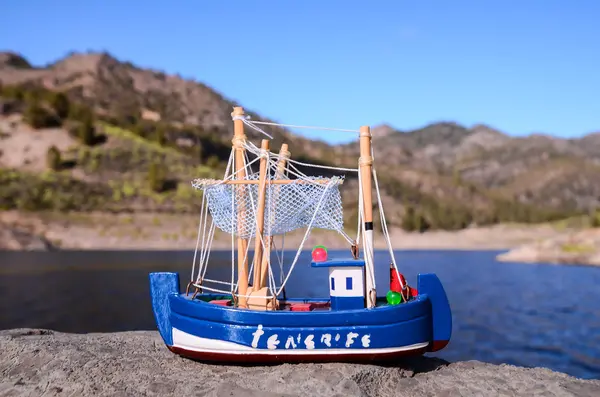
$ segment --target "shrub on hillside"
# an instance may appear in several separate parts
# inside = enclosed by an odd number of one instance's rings
[[[158,123],[156,126],[154,133],[154,137],[156,142],[161,146],[166,144],[167,142],[166,136],[165,127],[162,123]]]
[[[84,121],[88,119],[93,118],[94,115],[92,110],[88,107],[82,104],[70,103],[69,108],[68,118],[72,120],[79,121]]]
[[[206,161],[206,166],[210,168],[214,168],[218,167],[219,163],[220,162],[218,157],[215,155],[210,155]]]
[[[592,211],[589,216],[590,219],[589,220],[590,227],[595,228],[599,228],[600,226],[600,211],[598,210],[594,210],[596,211]]]
[[[48,149],[46,157],[47,164],[49,168],[56,171],[61,169],[62,163],[61,154],[60,152],[56,146],[52,146]]]
[[[417,231],[422,233],[429,229],[430,225],[426,218],[419,211],[415,211],[414,207],[408,206],[404,215],[402,219],[402,228],[407,231]]]
[[[55,93],[49,93],[49,101],[50,105],[55,112],[58,117],[63,120],[69,116],[70,110],[70,103],[68,98],[65,93],[59,92]]]
[[[74,210],[83,211],[106,208],[106,206],[112,204],[110,192],[105,186],[86,183],[61,174],[52,173],[40,175],[25,173],[14,170],[0,168],[0,206],[0,210],[11,210],[15,209],[28,211],[49,210],[67,211]]]
[[[155,192],[160,192],[164,191],[166,183],[166,179],[163,167],[158,162],[151,162],[148,172],[148,182],[151,189]]]
[[[84,119],[82,123],[78,128],[78,137],[82,143],[88,146],[91,146],[95,144],[96,140],[94,121],[93,117],[89,116]]]
[[[55,115],[50,112],[45,108],[41,106],[37,102],[33,101],[28,104],[23,115],[23,120],[32,127],[36,129],[44,128],[48,128],[60,126],[60,120],[57,119]]]
[[[25,96],[25,90],[23,87],[16,85],[6,85],[2,87],[0,91],[0,95],[4,97],[21,101],[24,100]]]

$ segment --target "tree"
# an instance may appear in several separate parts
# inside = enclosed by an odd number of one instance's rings
[[[54,110],[59,118],[62,120],[66,119],[69,115],[70,111],[70,103],[68,97],[62,92],[60,92],[51,94],[49,102],[51,106]]]
[[[596,228],[600,227],[600,211],[598,210],[592,210],[590,214],[590,225],[592,228]]]
[[[421,212],[417,212],[413,214],[415,231],[416,230],[421,233],[425,232],[426,231],[430,228],[430,224]]]
[[[39,89],[33,88],[31,88],[26,90],[24,96],[24,100],[29,104],[39,104],[42,99],[42,93]]]
[[[14,99],[20,101],[24,100],[25,96],[25,92],[23,88],[23,87],[16,85],[4,85],[0,91],[0,95],[5,97],[7,98]]]
[[[210,155],[206,161],[206,166],[210,168],[216,168],[219,164],[219,158],[215,155]]]
[[[402,219],[401,226],[405,231],[413,231],[416,229],[415,220],[415,212],[413,207],[411,206],[407,206],[405,212],[405,213]]]
[[[84,145],[91,146],[96,142],[95,128],[94,125],[94,118],[90,113],[83,121],[79,128],[78,133],[79,138]]]
[[[164,124],[160,123],[156,125],[155,134],[155,138],[156,142],[160,145],[165,145],[167,141],[166,138],[165,129]]]
[[[36,129],[57,126],[57,121],[47,110],[40,106],[38,102],[34,100],[28,103],[23,115],[24,121],[32,127]]]
[[[68,117],[73,120],[80,121],[84,121],[89,118],[93,118],[93,113],[91,109],[87,106],[74,103],[70,103],[69,108],[69,112]]]
[[[53,145],[48,149],[46,157],[46,161],[49,168],[53,170],[57,171],[61,168],[62,164],[61,154],[57,147]]]
[[[462,181],[462,179],[460,171],[458,167],[456,165],[453,169],[452,177],[453,181],[453,183],[457,186],[461,185]]]
[[[166,181],[163,168],[158,162],[151,162],[148,172],[148,181],[151,189],[156,192],[161,192],[164,190]]]
[[[141,121],[133,125],[131,129],[133,133],[141,137],[146,137],[145,124]]]

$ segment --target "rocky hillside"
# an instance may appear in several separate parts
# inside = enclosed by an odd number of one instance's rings
[[[456,181],[475,185],[501,197],[523,203],[570,211],[585,211],[600,206],[600,133],[590,134],[580,139],[564,139],[538,134],[525,137],[513,138],[484,124],[469,128],[452,123],[436,123],[414,131],[392,131],[391,127],[385,126],[385,135],[375,142],[379,163],[408,167],[435,174],[449,177]],[[346,145],[346,150],[356,153],[358,149],[356,144]]]
[[[142,69],[104,53],[74,53],[44,67],[33,66],[18,53],[2,53],[0,58],[0,182],[3,186],[0,201],[2,209],[34,209],[189,212],[197,210],[197,198],[188,185],[192,177],[222,173],[233,133],[230,113],[235,103],[204,84],[152,70]],[[373,129],[377,165],[389,221],[408,229],[454,229],[466,227],[472,223],[485,224],[507,221],[539,222],[595,210],[600,194],[597,172],[600,150],[600,133],[577,140],[565,140],[542,136],[512,138],[487,126],[480,125],[468,128],[449,122],[433,124],[418,130],[402,132],[384,124]],[[357,144],[334,146],[301,137],[281,128],[264,128],[275,137],[272,147],[277,148],[284,141],[290,144],[294,158],[323,164],[356,165]],[[356,217],[356,180],[350,178],[344,186],[349,221]],[[249,112],[254,120],[268,120],[253,112]],[[261,136],[248,130],[250,138],[257,141]]]

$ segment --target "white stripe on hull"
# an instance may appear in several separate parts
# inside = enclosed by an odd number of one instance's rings
[[[192,351],[234,354],[253,354],[276,355],[286,354],[295,355],[351,354],[381,354],[415,350],[427,347],[429,343],[425,342],[404,346],[384,348],[354,348],[342,349],[338,348],[326,349],[316,349],[312,350],[304,349],[276,349],[272,350],[264,349],[257,349],[232,342],[198,337],[172,327],[173,346],[183,349]]]

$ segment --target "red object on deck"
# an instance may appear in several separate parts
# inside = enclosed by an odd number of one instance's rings
[[[393,265],[394,264],[390,264],[390,290],[396,292],[400,293],[402,290],[402,286],[398,277],[398,274],[395,269]],[[403,275],[401,274],[400,273],[400,277],[405,284],[406,286],[406,283]]]
[[[390,290],[396,292],[401,293],[402,289],[402,285],[400,281],[401,281],[409,288],[410,296],[415,297],[418,295],[417,289],[412,287],[408,286],[405,279],[403,275],[395,270],[392,264],[390,264]],[[398,278],[398,273],[400,276],[400,278]]]
[[[311,307],[313,310],[320,309],[329,309],[330,307],[330,302],[311,302]]]
[[[226,299],[224,300],[214,300],[210,301],[210,303],[219,305],[224,306],[230,306],[231,304],[231,300]]]
[[[312,309],[312,304],[310,303],[291,303],[290,306],[290,311],[311,311]]]
[[[312,258],[314,262],[323,262],[327,260],[327,252],[324,248],[318,247],[312,251]]]

